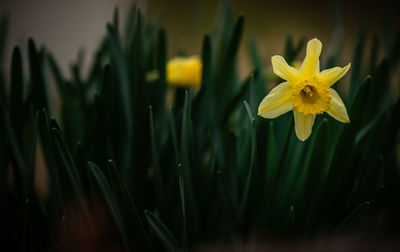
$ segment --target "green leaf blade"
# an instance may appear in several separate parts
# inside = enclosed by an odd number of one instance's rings
[[[147,210],[145,210],[145,215],[148,222],[153,231],[154,231],[164,246],[168,251],[175,252],[180,251],[182,250],[174,236],[171,233],[162,221],[155,215],[151,212]]]

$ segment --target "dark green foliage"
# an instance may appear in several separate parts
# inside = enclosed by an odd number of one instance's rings
[[[0,96],[5,100],[7,96],[5,92],[6,83],[5,74],[6,69],[4,63],[5,65],[4,55],[6,47],[6,41],[8,30],[8,16],[3,14],[0,14],[0,63]]]
[[[73,250],[79,248],[76,226],[89,234],[85,239],[103,244],[106,248],[129,251],[185,251],[202,242],[219,240],[228,241],[234,237],[245,240],[253,234],[272,234],[274,238],[299,237],[368,231],[372,229],[381,234],[399,235],[400,185],[397,163],[400,121],[400,98],[393,96],[393,74],[399,61],[400,35],[386,36],[385,44],[389,52],[383,60],[378,60],[381,38],[374,35],[371,50],[365,48],[368,37],[362,31],[355,46],[349,93],[346,104],[352,123],[342,124],[325,115],[318,116],[311,137],[305,142],[299,141],[294,133],[292,112],[270,121],[256,115],[258,105],[267,93],[266,85],[278,80],[260,64],[264,59],[258,52],[255,39],[249,43],[253,72],[241,81],[236,68],[236,59],[245,24],[243,15],[235,20],[229,7],[223,4],[215,30],[204,37],[201,54],[203,64],[201,89],[169,88],[166,79],[167,47],[167,31],[148,21],[143,13],[134,8],[129,12],[127,24],[122,28],[117,8],[85,77],[82,73],[83,53],[71,67],[71,79],[64,76],[52,54],[29,38],[27,59],[23,59],[19,47],[14,48],[10,66],[10,89],[5,89],[4,76],[0,76],[0,210],[0,245],[13,251]],[[305,37],[295,41],[288,36],[284,52],[276,52],[292,62],[304,51]],[[54,81],[61,103],[60,116],[52,108],[48,80]],[[46,171],[47,187],[44,194],[37,189],[36,175],[39,168]],[[0,20],[0,56],[3,56],[5,19]],[[329,55],[327,66],[339,62],[338,55]],[[158,79],[147,80],[146,74],[153,71],[158,73]],[[23,61],[28,61],[29,73],[23,73]],[[168,90],[173,92],[171,105],[167,103]],[[365,56],[365,51],[371,51],[371,56]],[[0,75],[5,68],[0,64]],[[51,115],[62,119],[57,122]],[[335,43],[340,43],[338,34]]]
[[[150,212],[146,210],[145,212],[146,218],[148,221],[150,226],[158,237],[167,251],[179,251],[181,250],[179,245],[178,244],[178,243],[166,226],[165,226],[157,216]]]

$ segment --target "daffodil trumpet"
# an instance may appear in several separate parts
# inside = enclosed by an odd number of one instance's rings
[[[176,57],[167,62],[166,71],[166,77],[168,85],[174,87],[181,87],[185,88],[190,87],[200,87],[201,83],[202,69],[202,61],[196,55],[191,57]]]
[[[258,115],[267,118],[275,118],[287,112],[293,110],[296,136],[303,142],[311,135],[312,129],[316,115],[321,114],[325,112],[337,120],[344,123],[349,123],[350,121],[345,105],[338,94],[331,86],[345,75],[350,67],[350,63],[344,67],[336,67],[320,71],[320,64],[319,59],[322,48],[322,44],[316,37],[307,43],[306,55],[300,67],[296,68],[288,65],[282,56],[277,55],[272,57],[272,65],[274,73],[286,81],[273,88],[261,102],[258,109]]]

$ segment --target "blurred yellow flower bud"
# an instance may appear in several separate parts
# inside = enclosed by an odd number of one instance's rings
[[[176,57],[168,61],[166,69],[167,75],[167,82],[170,86],[181,87],[198,87],[201,85],[202,67],[202,63],[200,59],[196,56],[190,57]]]

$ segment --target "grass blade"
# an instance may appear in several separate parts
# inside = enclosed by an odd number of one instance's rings
[[[2,13],[1,15],[0,13],[0,68],[2,68],[2,66],[4,54],[6,47],[6,39],[8,32],[8,16]]]
[[[126,250],[129,251],[128,241],[121,217],[119,208],[110,186],[106,178],[103,173],[94,163],[89,161],[87,165],[89,170],[89,175],[91,178],[95,187],[99,189],[109,209],[114,220],[118,230],[121,236],[122,241]]]
[[[224,110],[222,122],[226,122],[226,121],[235,109],[245,97],[252,84],[259,76],[259,72],[257,71],[253,73],[244,81],[244,82],[241,86],[240,90],[238,90],[236,94],[232,95],[228,104],[225,110]]]
[[[158,204],[161,204],[161,199],[162,199],[161,195],[163,194],[163,185],[162,174],[160,168],[159,162],[159,158],[156,145],[156,139],[154,125],[152,106],[149,106],[150,129],[151,135],[151,144],[152,158],[152,162],[154,166],[155,173],[154,174],[154,179],[155,189],[158,200],[157,199]]]
[[[33,99],[34,107],[36,110],[40,110],[44,108],[48,109],[48,98],[46,86],[43,69],[43,51],[38,51],[34,42],[33,39],[29,39],[28,44],[29,65],[30,71],[31,90],[30,91],[32,95]]]
[[[132,231],[128,234],[134,235],[134,239],[129,239],[129,242],[132,242],[130,247],[133,247],[137,240],[139,236],[144,236],[143,239],[145,239],[149,247],[151,248],[153,247],[147,230],[146,230],[141,216],[140,216],[133,198],[129,192],[127,187],[122,178],[120,173],[115,164],[112,160],[108,160],[108,166],[109,176],[111,187],[117,200],[121,213],[122,218],[124,221],[126,231]],[[124,220],[127,219],[128,221]]]
[[[241,202],[239,208],[239,216],[243,217],[243,216],[247,202],[250,187],[250,183],[252,178],[255,158],[256,146],[256,137],[255,120],[252,115],[251,109],[249,105],[246,101],[244,101],[244,105],[248,114],[252,128],[252,135],[250,163],[249,169],[243,193],[241,198]]]
[[[117,86],[117,90],[118,97],[120,101],[120,107],[122,114],[122,128],[123,136],[121,150],[121,165],[122,169],[127,176],[131,173],[130,165],[129,167],[130,161],[132,144],[132,132],[133,126],[131,94],[128,70],[125,62],[124,51],[123,53],[121,42],[115,29],[112,25],[108,25],[107,28],[110,48],[111,52],[111,56],[115,72],[118,77]]]
[[[182,119],[181,131],[180,158],[180,163],[182,164],[182,168],[183,172],[182,173],[185,181],[188,203],[188,207],[191,211],[191,216],[194,223],[193,225],[196,227],[200,224],[198,220],[198,216],[196,199],[194,190],[193,181],[190,163],[189,150],[189,131],[190,124],[189,126],[191,106],[190,100],[191,92],[186,90],[185,94]]]
[[[234,86],[235,80],[234,81],[235,73],[235,60],[238,50],[243,31],[244,23],[244,17],[240,16],[236,23],[229,42],[224,54],[222,64],[219,69],[214,92],[217,96],[218,99],[222,102],[226,101],[226,97],[230,97],[233,90],[234,90]],[[226,106],[227,104],[222,105]]]
[[[359,85],[361,72],[362,62],[363,56],[362,58],[364,48],[365,40],[365,31],[361,29],[358,35],[358,38],[356,46],[353,57],[352,66],[352,70],[350,84],[350,88],[348,97],[348,101],[352,99],[357,92]]]
[[[229,209],[231,214],[231,217],[233,221],[235,228],[238,227],[238,223],[239,223],[238,219],[238,214],[236,210],[237,208],[233,195],[231,188],[225,175],[221,170],[217,170],[217,175],[219,179],[221,182],[224,195],[224,199],[225,198]]]
[[[311,146],[308,151],[308,158],[304,161],[305,165],[301,175],[300,176],[296,192],[302,192],[303,194],[297,200],[299,210],[303,212],[301,214],[308,217],[304,221],[310,228],[313,224],[313,221],[315,221],[317,204],[320,200],[322,190],[329,167],[330,157],[329,127],[327,119],[323,119],[317,129],[315,137],[312,139]],[[310,197],[310,195],[315,195],[314,197]]]
[[[38,136],[39,111],[38,113],[37,111],[34,118],[34,122],[32,132],[32,138],[26,160],[27,160],[27,169],[26,174],[27,186],[29,190],[33,190],[34,182],[35,165],[35,161],[37,153],[36,150],[38,143],[37,134]]]
[[[266,171],[265,176],[266,174],[265,183],[265,193],[268,203],[268,205],[271,205],[273,196],[274,183],[276,183],[277,169],[278,168],[277,163],[277,147],[275,134],[274,129],[274,121],[269,121],[267,145],[266,166]]]
[[[158,33],[157,56],[157,68],[159,75],[160,84],[165,88],[166,82],[166,72],[167,52],[167,39],[165,30],[161,29]]]
[[[178,144],[176,128],[174,115],[171,107],[169,110],[169,122],[171,130],[171,137],[172,139],[175,156],[176,162],[177,164],[179,161],[179,155]]]
[[[25,162],[24,160],[19,146],[10,122],[8,115],[6,111],[4,102],[1,96],[0,98],[0,123],[1,121],[3,125],[1,126],[5,128],[6,137],[7,135],[10,143],[10,144],[13,162],[16,167],[15,168],[17,183],[18,183],[22,184],[23,188],[26,188],[25,172],[26,170]]]
[[[178,178],[180,193],[181,204],[182,210],[183,225],[182,234],[183,232],[182,239],[183,248],[186,252],[187,248],[187,231],[186,215],[185,198],[185,194],[184,183],[183,172],[181,164],[178,164]]]
[[[148,222],[153,231],[154,231],[164,246],[166,250],[173,252],[180,251],[182,250],[179,245],[176,239],[175,238],[168,229],[156,215],[147,210],[145,210],[145,215]]]
[[[22,145],[23,124],[24,126],[23,119],[24,115],[23,100],[23,78],[22,59],[21,52],[19,47],[15,47],[13,51],[12,57],[11,70],[11,76],[10,99],[9,110],[10,120],[11,124],[14,130],[15,136],[19,144]]]
[[[364,201],[355,208],[335,229],[335,233],[340,232],[342,232],[344,228],[351,224],[352,220],[353,222],[355,218],[359,217],[364,214],[369,209],[371,205],[370,201]]]
[[[53,206],[54,208],[63,210],[65,212],[64,198],[61,192],[61,188],[59,170],[56,164],[55,151],[52,144],[52,135],[50,131],[50,124],[47,113],[46,109],[42,109],[39,113],[39,125],[40,140],[44,154],[46,162],[46,166],[49,172],[50,190],[50,197],[55,203]]]
[[[4,53],[6,49],[6,39],[8,32],[8,16],[3,14],[0,14],[0,95],[3,100],[4,100],[4,104],[8,104],[7,103],[6,97],[7,99],[6,90],[6,83],[3,63],[4,59]]]
[[[212,50],[210,38],[207,34],[204,38],[203,42],[202,53],[202,72],[201,87],[203,88],[209,85],[211,81],[212,71]]]
[[[82,191],[82,184],[74,161],[72,155],[63,138],[57,127],[53,127],[52,130],[56,153],[60,159],[59,160],[59,164],[64,166],[65,170],[66,173],[74,188],[76,193],[79,195]]]
[[[54,81],[57,86],[58,90],[59,93],[65,105],[67,105],[69,100],[71,99],[70,96],[69,87],[68,87],[64,77],[53,55],[47,52],[46,56],[47,62],[49,66],[51,72],[54,78]]]

